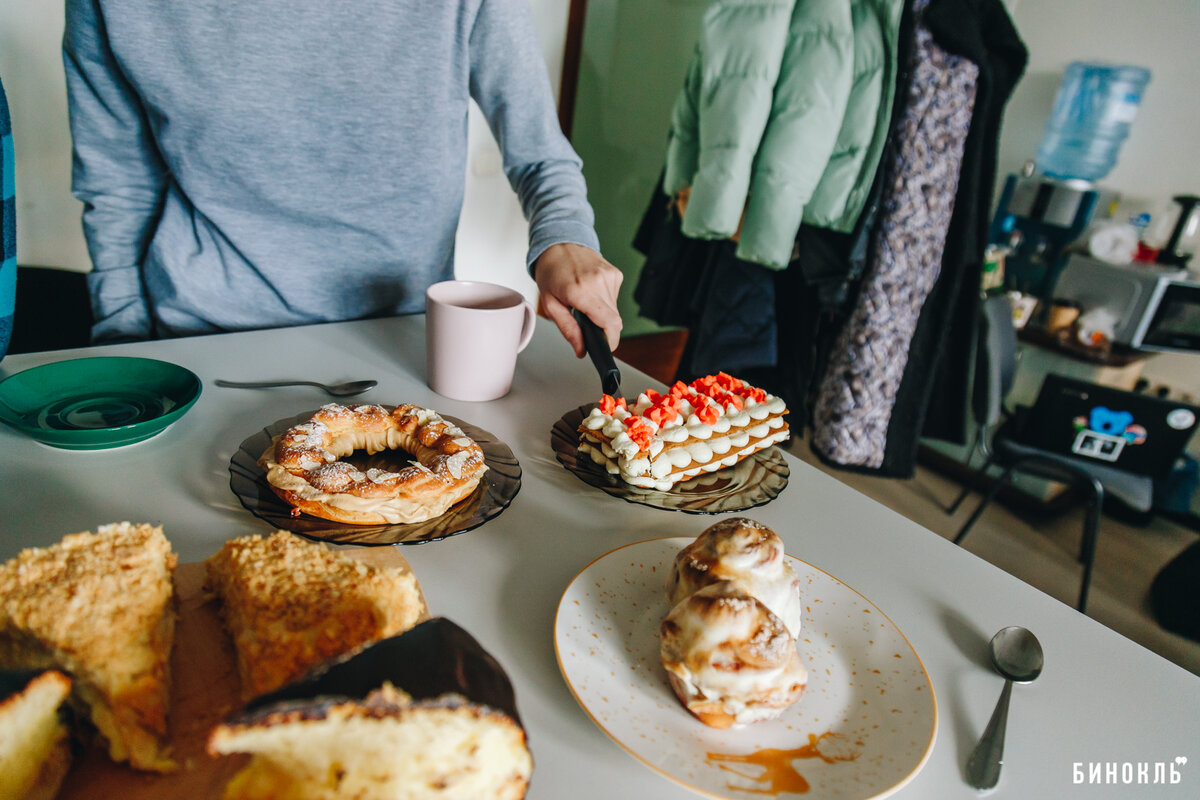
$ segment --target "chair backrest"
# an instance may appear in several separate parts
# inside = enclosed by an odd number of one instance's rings
[[[16,313],[13,322],[9,352],[13,354],[84,347],[90,344],[90,331],[93,321],[86,274],[62,269],[21,265],[16,271],[19,276],[16,282]]]
[[[999,422],[1003,411],[1003,402],[1014,383],[1018,358],[1018,343],[1013,321],[1013,312],[1011,302],[1005,294],[989,295],[982,303],[981,326],[976,359],[973,398],[973,410],[977,421],[984,426],[992,426]]]

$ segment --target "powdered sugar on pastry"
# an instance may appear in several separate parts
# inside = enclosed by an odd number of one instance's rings
[[[459,428],[443,419],[436,411],[413,405],[400,405],[390,412],[379,405],[342,406],[331,403],[321,408],[312,418],[277,436],[259,461],[273,490],[297,509],[318,517],[356,524],[417,523],[440,515],[473,492],[486,470],[482,449]],[[365,472],[340,459],[358,450],[371,454],[387,450],[403,450],[415,456],[415,462],[397,471],[372,469]]]
[[[0,567],[0,669],[57,668],[72,675],[73,693],[106,742],[110,757],[140,770],[163,772],[175,769],[165,746],[170,687],[170,661],[175,632],[174,571],[177,559],[160,526],[123,522],[100,526],[95,532],[73,533],[47,548],[27,548]]]

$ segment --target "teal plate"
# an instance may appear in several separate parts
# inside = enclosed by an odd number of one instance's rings
[[[194,373],[178,365],[151,359],[128,357],[96,357],[62,361],[28,369],[0,381],[0,421],[50,446],[74,450],[92,450],[118,447],[142,441],[158,434],[180,418],[194,404],[201,392],[201,381]]]

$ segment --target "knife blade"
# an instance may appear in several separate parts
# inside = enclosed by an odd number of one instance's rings
[[[603,392],[615,398],[622,397],[620,382],[621,376],[603,330],[586,315],[577,309],[572,309],[572,313],[582,331],[585,348],[600,377]]]

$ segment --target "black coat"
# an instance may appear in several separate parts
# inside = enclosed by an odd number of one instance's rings
[[[1025,69],[1028,53],[1001,0],[932,0],[922,14],[922,22],[945,51],[965,57],[979,66],[975,105],[966,142],[952,220],[948,229],[940,275],[924,305],[910,348],[909,362],[896,397],[892,418],[906,423],[889,430],[884,462],[877,474],[906,477],[913,473],[920,436],[965,444],[970,406],[971,373],[980,313],[981,279],[996,177],[998,145],[1004,109]]]

